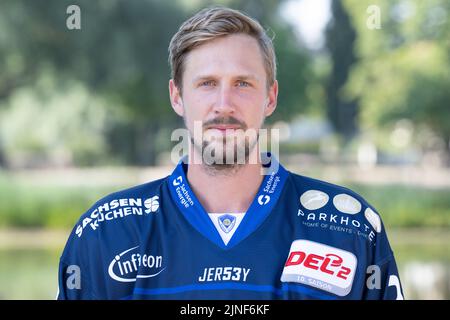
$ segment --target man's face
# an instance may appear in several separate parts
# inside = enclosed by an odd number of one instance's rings
[[[196,151],[208,149],[216,153],[220,149],[224,152],[224,156],[232,150],[235,154],[245,149],[247,157],[257,143],[257,132],[261,127],[265,118],[273,112],[276,106],[277,90],[277,81],[268,90],[267,85],[267,78],[262,54],[257,41],[253,37],[241,34],[227,36],[210,41],[189,52],[184,63],[184,72],[182,80],[182,96],[172,80],[170,82],[170,92],[172,105],[175,111],[184,118],[185,123],[191,135]],[[194,138],[199,134],[194,132],[194,124],[201,120],[202,138],[200,142]],[[256,135],[247,135],[247,139],[239,139],[242,135],[242,130],[254,131]]]

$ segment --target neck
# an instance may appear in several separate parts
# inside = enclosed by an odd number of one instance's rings
[[[207,212],[224,213],[231,213],[246,212],[258,191],[263,179],[261,172],[261,164],[245,164],[227,169],[216,170],[204,164],[197,164],[193,161],[190,161],[187,174],[187,178],[193,191],[204,208]],[[257,146],[252,152],[258,152]]]

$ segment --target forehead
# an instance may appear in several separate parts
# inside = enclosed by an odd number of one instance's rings
[[[243,34],[234,34],[215,39],[207,42],[189,52],[186,57],[184,64],[184,78],[189,79],[203,75],[229,75],[246,74],[261,78],[265,78],[265,72],[263,56],[257,40],[249,35]]]

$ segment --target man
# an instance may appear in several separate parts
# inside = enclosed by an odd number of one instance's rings
[[[396,265],[381,219],[374,209],[358,195],[348,189],[288,172],[270,153],[260,155],[258,136],[264,121],[276,108],[278,90],[275,55],[272,44],[259,23],[240,12],[226,8],[204,9],[185,22],[171,40],[169,51],[172,75],[169,85],[171,104],[176,113],[183,117],[190,136],[188,156],[182,159],[170,176],[110,195],[100,200],[82,216],[70,236],[60,261],[58,299],[402,299],[402,292]]]

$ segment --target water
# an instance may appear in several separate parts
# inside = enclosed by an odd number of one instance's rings
[[[424,232],[418,230],[405,232],[390,232],[391,243],[395,254],[406,299],[450,299],[450,242],[447,237],[448,230],[444,236],[435,232]],[[53,249],[38,248],[34,249],[0,249],[0,299],[54,299],[57,291],[57,274],[58,262],[61,249],[53,247]]]
[[[394,252],[399,270],[404,293],[406,299],[435,299],[439,300],[443,299],[450,300],[450,231],[443,229],[417,229],[415,230],[406,230],[402,231],[398,230],[390,233],[391,244]]]
[[[419,261],[410,261],[404,265],[401,271],[401,275],[405,293],[406,291],[406,299],[436,299],[434,300],[450,299],[450,264],[437,261],[431,261],[427,262]]]
[[[26,300],[31,299],[55,299],[57,291],[57,276],[59,253],[57,250],[40,249],[26,250],[21,249],[17,250],[3,250],[0,250],[0,299],[22,299]]]

